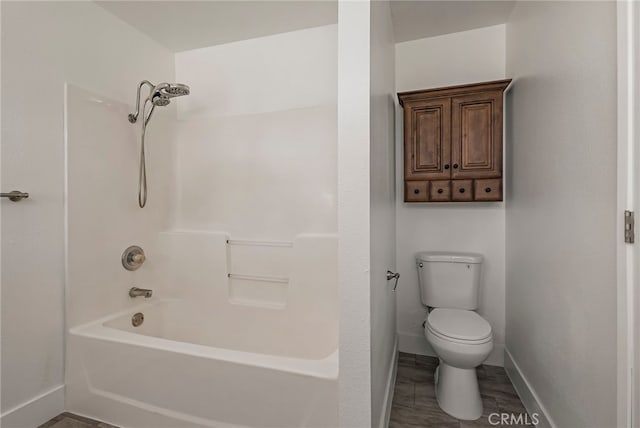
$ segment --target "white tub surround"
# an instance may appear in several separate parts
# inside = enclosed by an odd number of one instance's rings
[[[141,305],[71,329],[69,362],[75,367],[83,367],[68,378],[67,401],[82,404],[82,413],[123,426],[138,427],[228,427],[247,426],[282,427],[324,427],[337,425],[337,352],[334,340],[317,340],[315,348],[308,348],[301,342],[297,350],[289,348],[291,341],[287,333],[272,327],[270,337],[265,338],[263,330],[254,330],[248,325],[225,322],[210,312],[204,304],[167,299]],[[140,311],[146,317],[140,327],[132,327],[131,316]],[[238,341],[238,333],[245,334],[243,343]]]

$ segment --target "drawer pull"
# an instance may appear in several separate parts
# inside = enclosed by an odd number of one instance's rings
[[[464,193],[465,191],[465,189],[464,188],[460,188],[459,191],[460,193]]]
[[[486,193],[490,193],[491,192],[491,188],[490,187],[486,187],[485,190]]]
[[[436,191],[440,194],[443,193],[443,189],[439,188],[441,189],[439,189]]]
[[[414,189],[414,194],[419,194],[420,192],[420,190],[418,189]]]

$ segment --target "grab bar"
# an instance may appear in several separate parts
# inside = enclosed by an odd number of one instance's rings
[[[0,193],[0,197],[5,197],[9,199],[10,201],[17,202],[21,201],[21,200],[29,197],[29,193],[22,192],[20,191],[15,191],[15,190],[8,193]]]
[[[288,283],[290,278],[282,277],[263,276],[247,275],[233,274],[229,273],[227,276],[231,279],[248,280],[268,282],[281,283]]]
[[[229,245],[257,246],[280,247],[293,247],[293,242],[287,241],[267,241],[245,240],[228,240],[225,242]]]

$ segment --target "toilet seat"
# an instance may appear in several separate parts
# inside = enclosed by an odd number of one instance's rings
[[[432,333],[442,339],[458,343],[470,344],[479,344],[486,343],[492,340],[492,332],[491,325],[483,318],[474,311],[457,309],[437,308],[432,311],[428,316],[426,320],[425,326]]]

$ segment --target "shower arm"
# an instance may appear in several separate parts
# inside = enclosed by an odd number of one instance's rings
[[[155,86],[152,83],[147,80],[144,80],[140,82],[140,83],[137,90],[136,105],[136,109],[135,113],[131,113],[128,115],[128,119],[130,123],[136,123],[139,114],[140,108],[140,96],[141,90],[144,85],[148,85],[151,89],[152,91]]]

